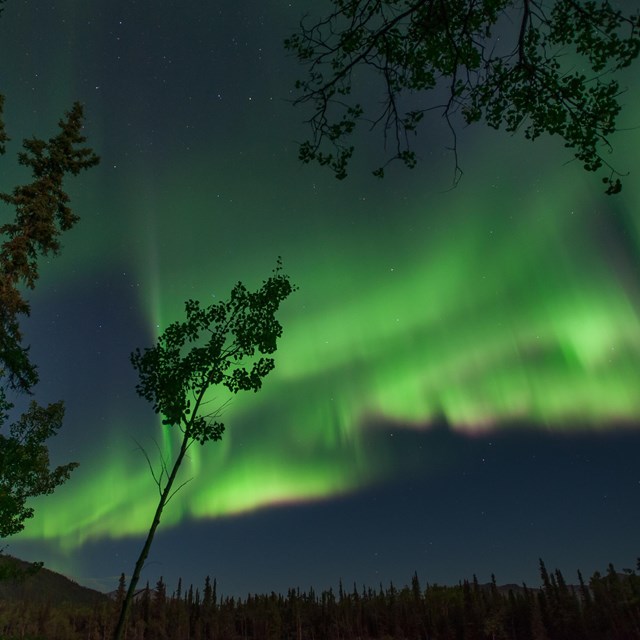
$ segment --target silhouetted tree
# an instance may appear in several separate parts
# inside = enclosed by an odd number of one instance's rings
[[[216,589],[216,583],[215,578],[212,586],[209,576],[207,574],[203,591],[202,608],[203,632],[204,640],[210,640],[213,636],[213,621],[217,598]]]
[[[24,289],[33,289],[39,276],[39,258],[60,252],[60,235],[72,227],[79,219],[69,206],[70,199],[64,188],[65,179],[97,164],[100,160],[90,148],[83,146],[86,139],[81,133],[83,126],[83,107],[76,102],[59,123],[60,133],[46,141],[36,137],[23,140],[23,151],[18,154],[18,163],[31,171],[32,181],[6,192],[0,192],[0,201],[15,211],[13,219],[0,215],[0,428],[6,432],[0,434],[0,537],[9,536],[23,529],[25,520],[33,516],[33,509],[26,506],[26,501],[31,497],[50,493],[67,479],[76,464],[71,463],[51,469],[46,441],[61,427],[64,410],[62,401],[42,408],[33,401],[26,413],[6,428],[12,406],[8,393],[30,393],[38,378],[36,366],[30,361],[20,328],[19,318],[30,314],[30,306],[24,295]],[[3,120],[4,96],[0,94],[0,155],[5,154],[8,139]]]
[[[64,179],[69,174],[74,175],[97,164],[99,159],[90,148],[82,146],[87,139],[81,135],[83,124],[83,107],[76,102],[63,120],[59,120],[60,133],[47,141],[37,138],[24,139],[22,152],[18,154],[18,163],[30,169],[33,178],[32,182],[15,187],[10,193],[0,192],[0,200],[14,208],[16,213],[13,221],[3,223],[0,228],[0,358],[3,368],[2,373],[12,387],[28,392],[37,381],[36,367],[29,361],[27,348],[23,347],[18,316],[28,316],[31,308],[23,295],[22,288],[33,289],[38,278],[38,258],[60,252],[60,235],[74,226],[80,218],[67,206],[70,199],[64,188]],[[0,122],[4,99],[0,97]],[[0,145],[0,153],[5,153],[4,145]]]
[[[269,355],[275,353],[282,328],[275,316],[281,303],[295,290],[278,259],[277,268],[256,292],[249,292],[241,282],[231,290],[230,299],[202,308],[198,301],[188,300],[185,306],[186,320],[173,322],[158,339],[156,346],[135,351],[130,359],[139,376],[138,394],[153,404],[154,411],[162,415],[165,427],[179,430],[182,436],[180,448],[171,468],[163,458],[160,473],[156,474],[150,465],[160,496],[150,529],[133,572],[114,636],[117,640],[121,638],[127,614],[142,568],[147,557],[164,508],[180,486],[174,490],[174,483],[187,450],[196,442],[203,445],[207,442],[221,440],[225,425],[218,421],[220,410],[207,411],[205,397],[211,386],[222,385],[233,393],[250,390],[256,392],[262,387],[262,380],[274,367],[274,360]]]
[[[126,578],[124,572],[122,572],[119,578],[118,585],[115,596],[115,601],[117,605],[121,605],[123,601],[126,594],[127,585],[126,584]]]
[[[474,575],[473,589],[467,579],[463,583],[463,600],[464,614],[465,636],[468,640],[483,640],[484,636],[483,631],[483,618],[484,612],[482,608],[482,602],[476,577]]]
[[[418,160],[410,142],[426,112],[439,109],[451,132],[455,163],[455,183],[461,175],[457,157],[455,115],[467,124],[484,120],[490,127],[515,132],[523,129],[525,138],[532,140],[544,133],[559,135],[588,172],[605,166],[609,172],[602,178],[610,195],[621,190],[620,175],[602,155],[610,149],[610,136],[615,132],[621,89],[611,75],[632,63],[640,49],[640,16],[630,11],[630,2],[563,0],[480,0],[331,0],[333,10],[319,20],[302,20],[299,31],[284,42],[307,70],[307,76],[295,83],[300,93],[293,104],[312,103],[311,138],[300,145],[299,158],[304,162],[314,161],[330,167],[340,179],[344,178],[355,147],[348,141],[361,121],[371,129],[381,127],[394,150],[389,160],[398,159],[412,169]],[[370,78],[379,78],[381,91],[362,100],[352,97],[363,93],[357,82],[369,84]],[[380,166],[373,173],[382,177],[385,168]],[[427,92],[434,96],[433,102],[424,102]]]
[[[31,497],[52,493],[55,488],[67,480],[78,463],[70,463],[50,469],[49,454],[45,442],[60,429],[64,412],[62,403],[55,403],[43,408],[33,401],[25,414],[9,427],[8,435],[0,434],[0,537],[7,537],[24,529],[24,521],[33,516],[33,508],[27,506],[26,501]],[[0,422],[7,417],[0,414]]]
[[[160,640],[165,640],[168,638],[167,629],[167,607],[166,586],[161,575],[156,584],[151,603],[151,617],[149,627],[149,635]]]

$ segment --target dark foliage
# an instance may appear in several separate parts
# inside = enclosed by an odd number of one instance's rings
[[[0,192],[0,200],[15,211],[13,219],[0,218],[0,428],[5,430],[0,435],[0,537],[10,536],[24,528],[24,521],[33,515],[33,509],[26,506],[28,498],[50,493],[68,479],[76,464],[70,463],[51,469],[46,441],[61,427],[64,410],[61,401],[43,408],[34,402],[18,420],[6,427],[13,405],[7,393],[30,393],[38,378],[36,366],[29,359],[28,348],[24,346],[19,323],[20,316],[29,315],[30,307],[24,296],[24,289],[33,289],[39,275],[39,258],[60,252],[60,235],[71,228],[79,220],[69,207],[69,197],[64,188],[65,178],[97,164],[99,160],[92,150],[84,146],[82,105],[76,103],[59,123],[60,133],[46,141],[38,138],[23,140],[23,151],[18,154],[18,163],[30,170],[33,180],[29,183],[15,187],[11,192]],[[4,96],[0,95],[0,154],[4,154],[8,140],[2,116]]]
[[[232,290],[229,300],[203,308],[198,301],[188,300],[185,306],[186,320],[171,323],[159,338],[155,346],[134,352],[130,359],[139,376],[138,394],[153,404],[154,411],[163,417],[163,426],[181,431],[182,437],[180,449],[173,462],[162,459],[159,473],[155,471],[147,455],[147,461],[159,492],[159,500],[149,532],[133,572],[114,635],[116,640],[123,636],[128,609],[132,603],[141,571],[148,554],[165,506],[182,485],[172,489],[187,450],[196,442],[203,446],[206,442],[221,440],[225,425],[218,421],[222,407],[209,412],[205,397],[210,388],[221,385],[233,393],[241,391],[258,391],[262,385],[262,380],[274,367],[274,359],[269,356],[275,352],[283,328],[276,318],[280,305],[295,289],[278,260],[275,270],[256,292],[251,292],[239,281]]]
[[[568,586],[559,570],[548,574],[541,562],[542,588],[534,589],[512,585],[501,587],[495,581],[481,586],[475,578],[450,587],[433,584],[422,588],[417,575],[412,576],[411,585],[398,589],[391,584],[387,587],[345,589],[341,582],[337,594],[331,589],[318,594],[312,589],[306,592],[290,588],[286,594],[250,594],[243,598],[218,596],[216,581],[207,578],[202,591],[191,586],[183,591],[180,580],[177,590],[170,595],[161,577],[152,591],[148,585],[137,593],[127,625],[127,640],[180,640],[187,638],[202,640],[403,640],[631,640],[640,638],[640,576],[630,569],[618,574],[611,565],[605,575],[595,573],[587,585],[580,579],[581,586]],[[117,601],[50,606],[41,600],[36,602],[0,600],[0,636],[8,640],[26,634],[43,639],[90,640],[107,637],[113,630]]]
[[[360,121],[373,129],[380,126],[394,150],[389,160],[398,159],[412,169],[418,161],[410,141],[428,111],[439,110],[452,133],[456,183],[462,173],[458,164],[454,115],[459,114],[465,125],[481,121],[496,129],[504,127],[508,132],[522,131],[530,141],[545,133],[560,136],[588,172],[606,167],[607,173],[602,179],[609,195],[621,190],[620,175],[605,158],[620,109],[620,86],[612,75],[631,64],[640,51],[640,18],[637,3],[602,0],[332,0],[333,11],[319,20],[302,20],[299,31],[285,41],[285,45],[307,69],[307,75],[295,83],[300,95],[294,102],[312,104],[311,138],[300,145],[300,160],[329,166],[340,179],[344,178],[355,147],[349,142]],[[374,76],[381,84],[380,95],[368,98],[369,105],[352,97],[361,84]],[[384,167],[378,167],[373,174],[383,177]],[[426,95],[435,96],[430,103]]]
[[[70,463],[51,469],[46,441],[55,434],[61,426],[64,410],[61,402],[52,404],[45,408],[32,401],[29,408],[10,428],[7,436],[0,434],[0,538],[8,537],[24,529],[24,521],[33,516],[33,508],[25,506],[28,498],[52,493],[57,487],[68,479],[72,470],[77,467],[77,463]]]
[[[37,138],[26,139],[23,143],[24,150],[18,154],[18,163],[30,169],[33,181],[16,187],[9,193],[0,192],[0,200],[14,208],[15,218],[0,225],[0,360],[3,376],[7,377],[12,387],[27,391],[38,381],[35,367],[29,360],[27,350],[22,344],[22,337],[19,326],[19,315],[29,315],[30,307],[23,295],[22,288],[33,289],[38,278],[38,258],[60,252],[60,235],[72,228],[79,219],[68,206],[70,199],[64,188],[64,178],[70,174],[75,175],[97,164],[99,159],[90,148],[82,146],[87,139],[81,134],[83,123],[83,107],[76,102],[63,120],[59,120],[60,133],[47,141]],[[7,139],[2,122],[2,111],[0,110],[0,152],[4,154],[4,143]]]
[[[133,352],[131,359],[133,366],[138,370],[140,381],[136,388],[138,394],[152,403],[155,412],[163,415],[163,424],[179,428],[190,438],[203,444],[208,440],[219,440],[224,426],[198,413],[205,393],[212,386],[221,385],[234,393],[244,390],[257,392],[261,387],[263,379],[274,367],[274,359],[261,357],[246,365],[257,354],[268,355],[275,352],[277,340],[282,334],[282,327],[275,317],[280,304],[294,289],[278,263],[277,269],[258,291],[250,293],[241,282],[235,285],[227,302],[220,302],[203,309],[198,301],[188,300],[185,305],[186,321],[172,323],[159,339],[155,347]]]

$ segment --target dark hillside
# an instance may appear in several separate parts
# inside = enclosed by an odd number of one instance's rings
[[[0,601],[4,602],[27,601],[33,603],[46,603],[57,606],[67,602],[79,605],[92,605],[109,599],[107,595],[82,586],[58,573],[43,568],[33,571],[33,565],[22,560],[6,555],[0,555]]]

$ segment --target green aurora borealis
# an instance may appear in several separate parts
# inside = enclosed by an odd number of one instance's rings
[[[457,433],[473,439],[531,424],[551,433],[637,429],[640,412],[640,236],[637,129],[618,136],[615,163],[631,171],[620,197],[606,198],[597,180],[570,163],[555,140],[528,143],[483,129],[465,132],[461,154],[465,175],[456,190],[446,191],[452,166],[441,132],[419,139],[424,160],[413,173],[393,172],[381,183],[358,171],[342,184],[314,168],[298,166],[293,141],[302,137],[301,114],[284,101],[295,69],[279,45],[303,9],[277,2],[254,25],[251,9],[197,10],[197,17],[159,12],[147,30],[142,12],[125,3],[98,2],[74,15],[69,1],[58,8],[69,32],[59,56],[38,57],[7,72],[7,125],[17,139],[46,113],[53,119],[76,97],[87,103],[87,135],[103,158],[101,167],[73,183],[73,203],[83,220],[64,243],[63,254],[50,263],[33,298],[33,354],[41,366],[44,396],[65,397],[70,419],[52,447],[56,455],[82,463],[72,480],[55,494],[34,502],[37,514],[14,544],[39,544],[63,567],[74,567],[73,554],[85,544],[145,534],[157,491],[132,435],[154,456],[157,447],[169,456],[173,444],[142,400],[136,399],[127,353],[152,341],[157,329],[181,315],[185,299],[223,297],[238,278],[252,287],[268,274],[279,254],[299,290],[286,302],[281,318],[284,329],[273,372],[258,395],[236,397],[223,415],[227,430],[222,442],[192,448],[181,478],[193,478],[165,510],[161,530],[278,505],[324,500],[380,485],[423,464],[392,445],[395,432],[427,430],[443,420]],[[126,65],[111,70],[106,62],[115,56],[119,10],[130,26]],[[5,32],[23,34],[32,13],[7,9],[0,22]],[[206,73],[197,49],[207,19],[211,22]],[[455,468],[458,457],[453,450],[420,472]],[[42,77],[57,77],[54,93],[46,85],[31,91],[32,65]],[[223,38],[240,11],[248,37]],[[75,337],[91,347],[80,358],[68,349]],[[634,126],[637,112],[627,105],[621,121]],[[78,308],[100,319],[100,326],[87,325]],[[39,105],[31,115],[19,107],[29,98]],[[216,76],[216,42],[225,64]],[[117,282],[107,297],[98,286]],[[628,99],[637,106],[637,87],[632,87]],[[89,52],[79,59],[73,48]]]
[[[285,334],[277,354],[277,368],[258,396],[235,399],[224,415],[229,428],[222,442],[205,448],[193,447],[185,477],[195,477],[162,519],[165,527],[187,517],[199,518],[233,514],[275,503],[327,497],[385,479],[397,463],[391,451],[362,451],[361,438],[373,418],[420,430],[443,415],[453,428],[472,435],[521,420],[538,422],[550,429],[582,427],[604,429],[634,422],[640,408],[639,386],[640,327],[637,310],[638,291],[626,264],[634,256],[622,254],[618,242],[614,259],[596,246],[608,234],[622,233],[603,213],[593,217],[604,228],[585,233],[585,217],[574,215],[560,194],[552,205],[533,199],[529,208],[500,221],[486,213],[442,216],[442,227],[424,234],[413,251],[407,250],[378,269],[378,277],[359,287],[350,282],[335,286],[336,273],[357,273],[359,264],[375,265],[375,258],[350,251],[351,264],[340,264],[340,252],[326,271],[313,268],[320,255],[298,259],[295,278],[302,286],[285,310]],[[138,535],[148,527],[148,512],[140,506],[153,503],[154,490],[147,468],[135,459],[124,461],[121,450],[110,460],[99,459],[90,476],[44,501],[24,536],[53,539],[69,550],[91,537]],[[165,299],[157,290],[149,301],[152,325],[180,315],[182,299]],[[95,495],[110,495],[110,499],[94,507]],[[268,433],[259,424],[266,420],[271,427]],[[116,479],[125,476],[128,482],[121,486]]]

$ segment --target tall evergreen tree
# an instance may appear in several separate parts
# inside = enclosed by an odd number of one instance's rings
[[[5,211],[14,210],[13,218],[0,214],[0,539],[14,534],[24,529],[24,521],[33,516],[33,509],[26,504],[30,498],[51,493],[68,479],[77,463],[69,463],[51,469],[46,441],[60,430],[64,413],[63,402],[57,402],[44,407],[32,402],[26,412],[13,423],[7,424],[14,405],[9,397],[15,393],[30,394],[38,379],[36,365],[30,360],[20,327],[20,318],[30,315],[30,307],[23,290],[33,289],[39,276],[39,259],[60,252],[62,234],[72,228],[79,219],[69,206],[70,199],[65,190],[66,179],[98,164],[100,158],[84,144],[87,140],[82,134],[84,118],[82,106],[76,102],[59,123],[60,132],[47,141],[36,137],[23,140],[23,151],[18,154],[18,163],[30,170],[32,181],[0,194],[0,201],[6,205]],[[7,137],[3,119],[4,96],[0,95],[0,155],[6,152]]]

